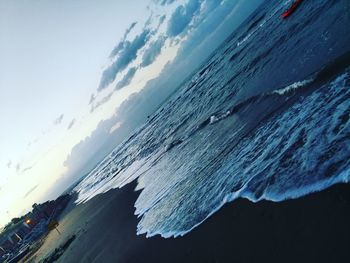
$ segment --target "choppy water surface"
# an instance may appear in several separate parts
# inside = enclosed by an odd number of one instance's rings
[[[224,204],[239,197],[244,197],[254,201],[265,199],[276,201],[293,198],[324,189],[338,182],[348,182],[350,177],[350,7],[348,0],[304,1],[296,13],[287,20],[281,20],[280,15],[291,1],[266,1],[211,57],[193,77],[160,109],[151,117],[149,121],[101,162],[76,188],[79,193],[78,202],[85,202],[98,194],[125,185],[138,177],[138,188],[142,190],[135,204],[137,214],[140,218],[137,232],[151,236],[159,234],[165,237],[183,235],[201,223]]]

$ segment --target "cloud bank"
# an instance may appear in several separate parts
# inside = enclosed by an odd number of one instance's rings
[[[145,67],[153,63],[160,54],[161,52],[161,50],[164,45],[166,38],[163,36],[162,35],[159,39],[150,44],[148,48],[144,51],[141,64],[141,67]]]
[[[118,74],[127,69],[130,64],[135,61],[140,51],[145,47],[142,54],[142,61],[139,66],[139,68],[145,67],[153,63],[161,51],[167,38],[172,38],[177,36],[184,32],[193,19],[200,10],[201,2],[200,0],[190,0],[187,4],[178,6],[169,19],[167,26],[166,35],[161,36],[157,35],[159,28],[166,19],[165,15],[160,16],[156,27],[150,28],[153,21],[153,15],[151,15],[146,22],[142,31],[131,40],[127,40],[130,33],[135,27],[137,23],[135,22],[130,25],[126,30],[123,37],[111,52],[110,57],[113,61],[103,72],[98,89],[99,92],[108,87],[112,83],[114,82]],[[159,5],[167,5],[172,3],[175,1],[159,1]],[[118,89],[127,85],[123,85],[124,79],[117,85]],[[130,74],[134,72],[129,70],[124,77],[130,77]]]
[[[90,99],[88,105],[90,105],[96,100],[96,96],[93,94],[91,94]]]
[[[136,36],[131,42],[127,40],[119,43],[118,46],[121,45],[122,47],[118,52],[117,59],[113,62],[111,66],[106,69],[102,74],[102,76],[98,90],[99,92],[105,88],[114,81],[118,73],[127,68],[128,65],[136,59],[138,51],[143,47],[144,47],[147,42],[151,36],[151,32],[149,29],[145,29],[142,33]]]
[[[125,87],[125,86],[129,85],[136,72],[137,68],[135,67],[133,67],[128,70],[128,71],[124,76],[121,81],[118,82],[115,88],[115,90],[118,90]]]
[[[63,120],[64,116],[64,114],[61,114],[56,120],[55,118],[54,124],[57,125],[61,124]]]
[[[23,197],[24,198],[26,198],[32,193],[36,190],[39,185],[36,185],[30,189]]]
[[[67,130],[70,130],[74,125],[76,121],[75,119],[72,119],[67,128]]]
[[[99,107],[109,101],[113,94],[113,92],[110,92],[109,94],[105,96],[101,99],[95,103],[92,104],[90,110],[91,114],[93,112]]]
[[[174,2],[176,1],[174,0],[161,0],[157,2],[162,6],[169,5],[173,3]]]
[[[172,15],[168,23],[168,25],[167,32],[168,36],[173,37],[177,36],[183,32],[187,27],[190,23],[196,14],[199,10],[201,4],[199,0],[190,0],[185,6],[181,5],[178,7]]]

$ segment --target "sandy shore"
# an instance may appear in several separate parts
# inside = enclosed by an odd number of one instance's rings
[[[37,252],[34,262],[38,262],[49,255],[54,249],[63,244],[72,235],[77,236],[57,262],[154,262],[310,262],[349,262],[350,258],[349,246],[350,242],[350,185],[336,185],[322,192],[312,194],[299,199],[276,203],[265,201],[255,203],[242,199],[226,205],[204,223],[188,234],[183,237],[177,238],[164,239],[159,236],[147,239],[143,236],[136,236],[136,227],[138,220],[134,214],[133,206],[138,194],[133,191],[135,182],[123,188],[110,191],[74,208],[62,218],[59,228],[62,233],[61,235],[54,231],[50,233],[41,249]]]

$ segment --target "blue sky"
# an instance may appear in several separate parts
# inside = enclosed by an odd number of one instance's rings
[[[179,82],[205,58],[261,1],[253,0],[248,4],[241,0],[150,0],[120,1],[110,0],[93,1],[89,0],[63,0],[59,1],[39,0],[0,0],[0,89],[1,93],[0,166],[0,225],[5,224],[10,218],[26,211],[32,203],[55,197],[75,180],[82,176],[119,142],[131,133],[162,100],[175,89]],[[144,98],[149,98],[150,104],[143,104]]]

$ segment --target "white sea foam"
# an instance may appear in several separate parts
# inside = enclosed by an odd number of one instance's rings
[[[191,231],[218,210],[226,203],[234,200],[239,197],[243,197],[255,202],[263,199],[274,201],[297,198],[326,188],[337,183],[349,181],[350,173],[349,161],[350,147],[346,140],[340,140],[350,129],[349,123],[338,125],[341,118],[350,107],[349,101],[340,99],[349,95],[350,89],[345,84],[348,74],[343,74],[331,83],[325,86],[294,105],[281,115],[261,126],[252,136],[241,141],[230,154],[220,159],[223,164],[217,169],[210,170],[213,164],[199,173],[191,174],[191,163],[172,170],[166,161],[157,178],[157,182],[146,184],[144,189],[135,205],[141,220],[138,226],[137,234],[145,234],[149,237],[159,234],[164,237],[181,236]],[[330,166],[336,162],[338,169],[330,177],[324,176]],[[338,148],[337,154],[329,156],[321,162],[319,162],[327,151],[334,151],[333,146]],[[231,190],[234,185],[239,185],[243,182],[235,191]],[[199,161],[205,164],[205,159]],[[268,181],[274,176],[274,181]],[[207,149],[202,150],[207,153]]]
[[[230,116],[231,112],[230,111],[226,111],[226,112],[220,115],[216,116],[217,115],[212,115],[210,118],[210,122],[208,123],[213,124],[221,120],[226,118],[226,117]]]
[[[284,95],[294,91],[300,88],[304,87],[309,84],[313,82],[315,80],[312,78],[296,82],[288,86],[281,89],[275,90],[271,92],[280,95]]]

